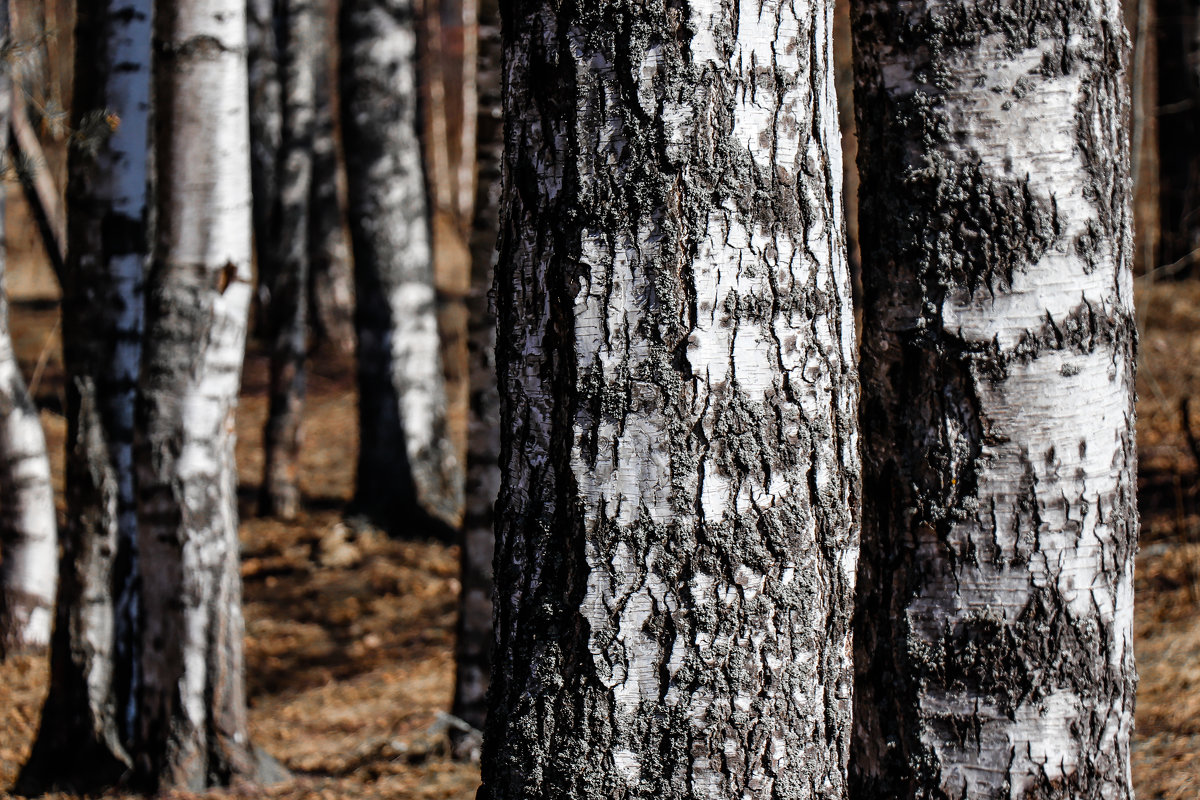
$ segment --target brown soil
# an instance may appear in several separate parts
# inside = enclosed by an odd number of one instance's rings
[[[249,695],[253,738],[293,772],[294,779],[264,791],[244,788],[209,793],[206,797],[471,799],[478,782],[477,767],[452,761],[446,752],[443,714],[451,700],[453,627],[457,584],[457,549],[427,541],[396,541],[346,523],[341,516],[351,492],[356,437],[352,372],[347,362],[319,352],[312,370],[303,481],[309,512],[292,524],[255,518],[253,502],[261,471],[261,433],[266,411],[266,358],[253,346],[247,360],[239,422]],[[1136,638],[1141,677],[1134,756],[1135,781],[1140,800],[1193,800],[1200,795],[1200,472],[1181,425],[1180,398],[1196,396],[1193,424],[1200,439],[1200,282],[1139,286],[1139,318],[1143,321],[1139,373],[1139,442],[1143,543],[1137,566]],[[28,376],[40,371],[36,388],[58,481],[62,474],[62,375],[54,302],[25,302],[13,306],[16,344]],[[30,745],[46,680],[45,659],[25,656],[0,667],[0,787],[10,785]]]

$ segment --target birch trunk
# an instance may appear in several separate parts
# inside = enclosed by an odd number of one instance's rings
[[[270,303],[270,289],[275,271],[273,250],[279,235],[279,162],[282,143],[282,122],[283,104],[281,80],[281,56],[278,38],[278,7],[283,0],[246,0],[251,163],[254,237],[258,291],[259,320],[266,320]]]
[[[458,524],[462,511],[462,470],[446,432],[445,403],[433,283],[429,219],[422,174],[416,106],[414,9],[410,0],[347,0],[342,7],[341,29],[343,129],[345,134],[351,234],[356,276],[360,444],[356,506],[392,532]]]
[[[447,96],[447,128],[452,137],[449,156],[454,174],[456,214],[464,222],[473,221],[476,197],[478,88],[478,30],[479,0],[442,0],[443,28],[450,57],[445,80]]]
[[[1132,631],[1133,569],[1136,538],[1132,286],[1124,32],[1117,1],[1099,0],[1049,7],[1004,0],[983,7],[946,0],[907,5],[861,0],[854,17],[865,302],[863,346],[864,530],[855,631],[856,712],[852,798],[971,798],[977,800],[1048,800],[1052,798],[1131,798],[1130,745],[1135,683]]]
[[[505,4],[505,183],[496,294],[504,478],[497,507],[497,638],[480,798],[835,798],[843,795],[850,730],[850,617],[857,551],[858,468],[853,325],[840,196],[841,166],[832,70],[832,2],[650,3],[565,4],[528,0]]]
[[[49,645],[57,578],[57,549],[55,507],[45,441],[37,410],[30,398],[18,366],[8,325],[8,311],[4,285],[4,264],[0,255],[0,658],[29,649],[43,649]]]
[[[478,70],[471,70],[478,82],[478,121],[470,128],[477,129],[478,179],[471,241],[472,285],[468,300],[469,324],[470,391],[465,514],[460,537],[461,587],[456,644],[456,678],[453,714],[470,725],[473,731],[452,730],[452,748],[456,758],[479,760],[487,708],[492,632],[492,564],[494,553],[494,505],[500,485],[500,420],[495,358],[496,312],[491,300],[499,225],[500,185],[503,142],[501,75],[502,46],[498,0],[482,0],[478,6]]]
[[[44,436],[36,407],[30,398],[18,366],[9,329],[5,274],[5,258],[0,234],[0,657],[29,648],[44,648],[49,644],[57,573],[57,550],[55,508]],[[0,73],[0,131],[8,128],[13,100],[13,83],[9,68]],[[10,29],[8,0],[0,0],[0,39],[7,39]],[[4,204],[0,197],[0,222],[3,218]]]
[[[58,787],[95,792],[112,785],[128,768],[137,690],[138,594],[138,546],[133,464],[133,421],[141,351],[144,276],[148,243],[148,159],[152,0],[102,0],[79,10],[75,86],[75,129],[96,109],[106,109],[121,119],[110,135],[72,149],[69,159],[68,257],[63,292],[63,343],[67,382],[68,445],[66,478],[67,522],[62,538],[61,584],[51,659],[52,678],[35,747],[17,785],[24,793]]]
[[[137,769],[140,778],[151,790],[198,789],[253,775],[255,764],[247,736],[243,670],[243,641],[234,452],[234,420],[251,290],[251,214],[245,8],[243,0],[179,0],[157,6],[155,25],[155,128],[156,234],[147,288],[146,339],[137,421],[138,518],[143,582],[143,650]]]
[[[466,457],[468,433],[470,368],[467,297],[471,286],[469,245],[470,213],[463,213],[462,204],[471,200],[464,196],[459,161],[463,129],[462,60],[462,0],[416,0],[422,23],[417,27],[420,56],[418,72],[423,159],[432,227],[434,284],[437,298],[437,314],[447,411],[447,433],[460,460]]]
[[[1200,253],[1194,251],[1200,248],[1200,159],[1196,144],[1200,137],[1200,2],[1196,0],[1159,0],[1158,19],[1165,24],[1160,28],[1159,38],[1158,125],[1161,165],[1162,260],[1180,268],[1188,268],[1200,263]]]
[[[335,43],[337,0],[322,0],[317,23],[319,27],[314,37],[315,46],[319,51],[315,80],[313,167],[310,230],[311,257],[310,290],[313,328],[318,339],[332,343],[339,352],[351,355],[354,351],[354,281],[348,236],[344,214],[345,180],[339,147],[337,100],[335,92],[338,59]]]
[[[268,276],[270,301],[266,311],[266,335],[271,347],[269,415],[264,433],[264,471],[260,497],[260,513],[293,520],[300,511],[299,459],[302,442],[303,407],[306,390],[306,367],[312,243],[309,238],[312,221],[317,76],[323,69],[318,0],[279,0],[282,26],[282,131],[279,167],[279,237],[271,243],[269,259],[275,264]]]

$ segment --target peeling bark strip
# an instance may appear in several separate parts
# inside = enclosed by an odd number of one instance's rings
[[[73,126],[79,130],[86,116],[104,108],[121,119],[111,135],[72,150],[69,157],[68,257],[63,285],[63,348],[68,380],[67,524],[62,536],[62,579],[51,658],[53,675],[35,747],[17,785],[24,792],[56,788],[100,792],[129,768],[137,674],[135,663],[138,632],[137,532],[133,464],[133,420],[140,358],[147,235],[147,198],[152,0],[100,0],[79,8]]]
[[[254,766],[247,736],[243,673],[243,629],[238,554],[234,420],[251,290],[251,199],[248,134],[245,0],[178,0],[155,7],[155,127],[156,235],[147,285],[146,338],[137,420],[138,515],[143,584],[143,682],[136,768],[142,781],[157,791],[182,786],[193,790],[251,775]]]
[[[1114,0],[1029,4],[1006,0],[979,5],[940,0],[908,5],[861,0],[854,16],[866,327],[863,338],[864,532],[855,635],[856,719],[850,794],[857,798],[970,798],[975,799],[1132,798],[1129,764],[1135,681],[1132,644],[1133,560],[1136,536],[1131,251],[1123,27]]]
[[[412,0],[346,0],[342,7],[341,27],[343,124],[345,132],[351,232],[356,276],[360,441],[356,505],[392,531],[422,526],[413,516],[428,515],[443,525],[457,526],[462,516],[462,467],[446,434],[445,403],[434,294],[429,222],[417,132],[414,13]]]
[[[507,0],[504,13],[506,148],[503,218],[496,290],[504,479],[497,508],[497,645],[483,765],[483,798],[836,798],[844,792],[851,708],[850,613],[857,552],[858,443],[854,337],[840,198],[841,167],[832,71],[832,3],[749,0],[734,6],[709,1],[573,3]]]
[[[453,714],[471,725],[476,731],[451,731],[455,757],[478,759],[486,716],[492,633],[492,565],[494,554],[494,506],[501,480],[499,465],[501,446],[498,391],[495,360],[496,312],[490,298],[496,260],[496,241],[499,228],[503,142],[501,78],[502,49],[498,1],[482,0],[478,7],[478,71],[472,70],[478,85],[478,121],[469,127],[478,130],[478,174],[474,221],[471,236],[471,292],[469,298],[470,405],[465,514],[461,535],[461,588],[456,645],[456,679]]]
[[[57,550],[55,510],[44,437],[36,407],[30,399],[18,366],[9,329],[2,232],[0,235],[0,657],[27,648],[45,648],[49,643],[57,573]],[[13,86],[9,65],[0,65],[0,131],[7,130],[12,106]],[[0,0],[0,40],[7,39],[10,29],[8,0]],[[5,207],[0,198],[0,221]]]

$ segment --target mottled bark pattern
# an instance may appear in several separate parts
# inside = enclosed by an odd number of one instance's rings
[[[317,30],[313,34],[313,45],[319,56],[315,77],[312,197],[309,215],[310,260],[310,304],[313,333],[319,340],[327,341],[345,355],[354,352],[354,281],[348,233],[344,215],[345,177],[342,169],[337,120],[337,98],[335,93],[338,59],[335,34],[338,0],[318,0]]]
[[[49,644],[57,571],[56,524],[54,502],[44,436],[36,408],[30,398],[18,366],[9,329],[2,232],[0,235],[0,657],[27,648],[44,648]],[[0,65],[0,132],[8,128],[13,96],[12,63]],[[0,0],[0,40],[9,35],[9,9],[7,0]],[[0,198],[0,222],[5,206]]]
[[[832,2],[623,2],[564,4],[511,0],[504,3],[506,154],[501,244],[496,287],[504,478],[497,507],[497,642],[481,798],[837,798],[843,794],[850,731],[850,604],[856,566],[858,472],[853,326],[840,197],[841,167],[832,74]]]
[[[502,44],[497,0],[481,0],[478,10],[478,121],[470,127],[478,130],[478,173],[474,223],[471,236],[472,286],[469,298],[470,393],[465,515],[461,535],[461,588],[456,646],[456,679],[453,713],[476,730],[451,732],[456,757],[478,759],[486,713],[486,694],[489,683],[492,634],[492,564],[494,552],[494,505],[500,485],[500,421],[495,359],[496,315],[491,299],[497,250],[503,145],[501,78]]]
[[[243,673],[243,642],[234,449],[234,421],[251,288],[251,212],[244,0],[179,0],[156,7],[155,154],[156,234],[146,292],[146,336],[137,419],[136,461],[138,480],[139,541],[143,567],[143,682],[135,769],[150,789],[200,788],[251,775],[254,765],[247,736]]]
[[[69,166],[68,256],[63,291],[63,347],[67,375],[67,523],[62,535],[62,577],[52,655],[52,676],[36,745],[18,784],[22,791],[60,787],[83,791],[104,789],[128,768],[136,694],[138,623],[138,553],[133,461],[133,421],[140,358],[146,252],[152,0],[100,0],[79,9],[74,96],[74,128],[100,107],[121,118],[112,134],[71,150]]]
[[[1133,560],[1136,538],[1132,295],[1124,33],[1116,1],[1032,4],[1003,0],[980,5],[941,0],[908,5],[862,0],[854,14],[865,310],[863,342],[864,532],[855,633],[856,679],[852,798],[1030,800],[1132,797],[1129,765],[1135,682],[1132,642]]]
[[[462,468],[445,433],[445,397],[438,337],[428,213],[417,132],[414,12],[411,0],[345,0],[340,26],[343,129],[345,134],[351,234],[356,276],[360,442],[356,503],[360,510],[394,532],[428,532],[429,523],[457,526],[462,514]]]
[[[270,303],[270,287],[275,269],[273,248],[279,234],[279,161],[282,142],[282,98],[278,8],[282,0],[246,0],[247,18],[247,42],[254,237],[259,294],[258,300],[264,319]]]
[[[309,236],[312,220],[317,76],[326,68],[320,43],[320,0],[279,0],[283,56],[281,74],[283,105],[279,174],[278,238],[270,242],[269,255],[274,267],[260,279],[269,283],[270,301],[266,309],[266,336],[271,348],[269,413],[264,433],[264,471],[260,497],[260,513],[292,520],[300,510],[299,464],[306,379],[309,296],[312,248]]]

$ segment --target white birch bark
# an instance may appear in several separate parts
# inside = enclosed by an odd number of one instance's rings
[[[148,190],[152,1],[148,0],[104,0],[79,10],[74,89],[76,128],[96,109],[106,109],[121,121],[107,134],[72,149],[69,165],[68,255],[63,290],[63,341],[68,384],[67,523],[62,535],[62,579],[51,659],[55,680],[51,682],[37,741],[17,785],[24,792],[57,787],[96,792],[112,784],[129,766],[128,746],[133,737],[138,675],[136,656],[138,632],[138,548],[133,462],[133,419],[140,364],[145,263],[148,246]]]
[[[270,407],[264,434],[264,466],[259,513],[293,520],[301,509],[299,463],[302,440],[308,342],[309,291],[314,241],[309,238],[312,227],[317,74],[325,65],[318,38],[320,10],[315,0],[280,0],[283,39],[281,67],[282,105],[282,129],[279,170],[279,234],[269,245],[273,268],[264,278],[270,285],[270,302],[266,310],[266,334],[271,346]]]
[[[18,366],[9,328],[7,297],[4,283],[5,257],[0,246],[0,657],[28,648],[44,648],[49,644],[57,576],[57,548],[55,508],[44,436],[36,408],[30,398]],[[0,76],[0,131],[7,129],[13,101],[11,62]],[[8,0],[0,1],[0,40],[10,35]],[[4,206],[0,199],[0,221]]]
[[[136,768],[144,784],[157,791],[181,786],[193,790],[253,775],[255,765],[247,737],[243,671],[243,634],[234,453],[234,421],[251,291],[251,197],[248,129],[245,8],[243,0],[181,0],[156,7],[155,157],[156,233],[147,287],[146,340],[137,423],[138,514],[143,586],[143,683]]]
[[[342,111],[345,136],[351,232],[356,274],[360,440],[356,503],[359,509],[393,532],[418,532],[432,525],[456,527],[462,515],[462,467],[446,434],[445,395],[438,336],[429,221],[418,136],[415,21],[412,0],[347,0],[341,11]]]
[[[497,295],[504,479],[497,508],[497,639],[481,798],[827,798],[844,792],[850,720],[850,607],[856,561],[858,469],[853,324],[840,202],[841,169],[832,73],[832,3],[766,1],[563,5],[532,0],[505,5],[505,187]]]
[[[864,533],[856,628],[856,723],[851,795],[857,798],[971,797],[981,800],[1045,800],[1064,797],[1132,798],[1129,759],[1135,683],[1132,624],[1133,566],[1136,538],[1132,291],[1124,32],[1117,2],[1096,0],[1054,9],[1003,1],[984,8],[943,0],[903,6],[867,0],[855,12],[865,309],[863,345]]]

